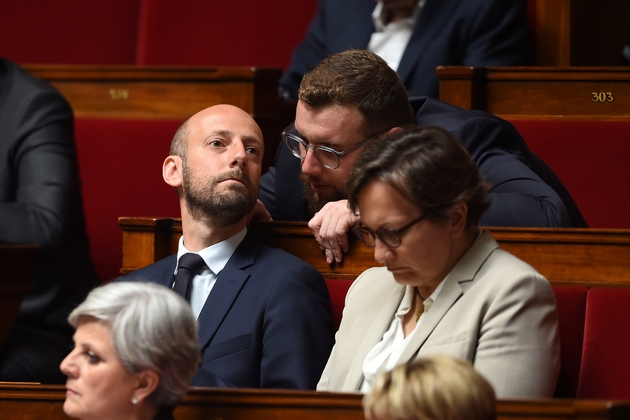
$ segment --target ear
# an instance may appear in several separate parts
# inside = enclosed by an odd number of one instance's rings
[[[132,399],[142,402],[146,400],[157,388],[160,381],[160,377],[158,373],[152,370],[144,370],[146,371],[139,372],[137,378],[136,387],[134,391]]]
[[[183,181],[182,164],[183,166],[182,158],[178,156],[170,155],[165,160],[163,164],[163,178],[166,183],[172,187],[177,188],[181,186]]]
[[[393,127],[389,130],[384,134],[388,136],[398,132],[402,130],[402,127]]]
[[[453,209],[450,210],[449,227],[451,231],[451,236],[454,238],[460,237],[466,229],[467,213],[467,204],[464,202],[457,204]]]

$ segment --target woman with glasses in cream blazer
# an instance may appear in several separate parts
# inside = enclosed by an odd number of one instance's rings
[[[346,185],[350,208],[360,216],[360,222],[354,229],[365,244],[374,248],[375,261],[384,266],[367,270],[357,278],[349,290],[336,342],[318,385],[320,391],[369,391],[377,374],[425,355],[444,354],[471,361],[478,372],[490,382],[499,398],[514,397],[552,397],[560,368],[560,351],[557,314],[554,295],[548,281],[531,266],[501,249],[491,235],[476,225],[489,204],[486,195],[488,187],[468,153],[450,133],[438,127],[414,127],[401,130],[389,137],[368,143],[355,164]]]

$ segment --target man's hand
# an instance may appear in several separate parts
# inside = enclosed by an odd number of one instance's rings
[[[258,199],[256,203],[247,216],[248,220],[247,224],[249,225],[252,221],[264,222],[265,221],[271,221],[272,219],[271,215],[267,210],[264,204]]]
[[[342,262],[343,257],[343,253],[349,251],[348,231],[359,221],[359,217],[353,214],[348,207],[347,200],[341,200],[334,202],[329,202],[309,221],[308,225],[312,232],[321,249],[325,252],[326,260],[329,264]]]

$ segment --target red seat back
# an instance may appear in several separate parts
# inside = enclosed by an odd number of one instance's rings
[[[181,121],[84,119],[80,118],[76,120],[75,131],[88,235],[91,246],[91,255],[101,280],[106,282],[118,276],[122,261],[122,232],[118,225],[118,216],[173,217],[180,217],[180,211],[177,196],[173,189],[163,182],[161,171],[163,162],[168,154],[172,138]]]
[[[586,300],[588,290],[586,287],[568,286],[554,286],[553,289],[555,296],[557,305],[559,320],[559,327],[561,346],[561,369],[554,396],[560,398],[575,398],[577,392],[582,354],[582,346],[584,334],[584,327]]]
[[[630,399],[630,289],[610,288],[594,288],[589,290],[587,297],[583,352],[577,396],[582,399]]]
[[[142,0],[142,8],[139,25],[138,64],[149,65],[251,66],[284,68],[288,66],[293,49],[303,39],[310,21],[314,15],[317,5],[317,0],[257,2],[246,0],[232,0],[228,2],[222,2],[202,0]]]
[[[135,64],[137,25],[141,0],[118,0],[96,1],[72,0],[55,1],[27,0],[13,1],[5,0],[0,2],[0,56],[13,60],[22,64],[28,63],[65,64]]]
[[[331,302],[331,306],[335,331],[339,328],[345,303],[345,298],[348,290],[354,280],[326,279],[326,284],[327,284]]]

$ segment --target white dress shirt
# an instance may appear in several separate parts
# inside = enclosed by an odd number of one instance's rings
[[[403,327],[403,318],[411,309],[413,301],[415,297],[415,287],[407,285],[403,297],[396,313],[388,329],[384,334],[382,340],[373,347],[366,357],[363,364],[364,379],[361,388],[362,392],[367,393],[370,389],[378,373],[382,371],[387,371],[392,369],[400,363],[400,357],[410,340],[416,332],[424,317],[439,294],[444,284],[444,279],[428,298],[424,300],[424,311],[418,320],[414,329],[407,337],[404,336]]]
[[[396,22],[392,22],[385,24],[383,20],[383,4],[379,0],[372,14],[372,18],[375,29],[371,36],[367,49],[372,52],[380,56],[393,70],[397,70],[403,54],[410,39],[417,20],[426,0],[420,0],[413,10],[411,16]]]

